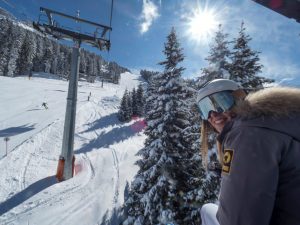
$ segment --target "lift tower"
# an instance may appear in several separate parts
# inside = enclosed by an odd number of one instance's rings
[[[71,70],[69,82],[64,128],[61,154],[59,160],[56,176],[59,182],[73,177],[74,166],[75,158],[73,153],[74,137],[76,113],[77,94],[80,54],[80,49],[81,43],[86,43],[92,45],[92,46],[104,51],[110,49],[110,31],[112,30],[111,25],[111,17],[110,19],[110,26],[107,26],[79,18],[79,13],[76,17],[68,15],[49,9],[41,7],[40,9],[41,13],[37,23],[33,22],[33,27],[37,30],[43,33],[58,39],[63,39],[72,40],[74,44],[72,51],[71,66]],[[89,33],[84,33],[79,30],[73,30],[59,25],[54,19],[54,17],[60,17],[79,24],[80,23],[93,28],[93,34]],[[41,16],[46,17],[46,21],[42,22]],[[112,10],[113,4],[111,7],[111,15],[112,17]]]

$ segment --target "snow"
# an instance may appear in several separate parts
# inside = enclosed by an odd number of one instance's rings
[[[36,32],[37,31],[33,28],[21,22],[16,23],[21,27],[32,32]]]
[[[79,82],[78,89],[77,109],[74,148],[75,158],[75,176],[71,179],[60,183],[56,183],[55,174],[61,149],[65,114],[68,83],[54,75],[40,74],[34,73],[31,80],[23,76],[12,78],[0,76],[0,169],[0,224],[76,224],[101,224],[104,216],[110,217],[114,208],[120,207],[124,201],[124,190],[127,182],[131,182],[138,169],[134,163],[138,158],[135,154],[142,148],[145,138],[143,132],[144,124],[141,117],[127,123],[118,122],[116,115],[121,98],[126,88],[131,89],[138,86],[140,79],[138,75],[127,72],[121,75],[120,85],[105,83],[103,89],[100,82],[91,83]],[[6,157],[6,146],[5,137],[9,137],[7,144],[8,155]],[[42,105],[43,101],[47,103],[49,108],[45,109]],[[90,101],[86,100],[91,91]]]
[[[203,206],[201,210],[201,217],[203,221],[202,220],[203,225],[219,225],[219,222],[217,221],[216,214],[218,209],[218,205],[210,203],[208,203]]]

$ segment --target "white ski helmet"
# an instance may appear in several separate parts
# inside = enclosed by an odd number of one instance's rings
[[[232,91],[235,91],[241,89],[239,85],[233,81],[226,79],[215,79],[204,86],[199,92],[197,98],[197,103],[200,114],[202,119],[204,120],[208,120],[212,111],[217,112],[219,113],[227,111],[231,109],[235,103],[235,99],[233,95],[232,96]]]
[[[200,90],[198,93],[197,98],[197,102],[198,102],[205,97],[211,95],[211,94],[223,91],[234,91],[240,89],[242,87],[235,82],[231,80],[225,79],[215,79],[209,82],[202,88]]]

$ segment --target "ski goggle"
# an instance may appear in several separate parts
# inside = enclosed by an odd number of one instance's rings
[[[198,107],[200,111],[201,117],[204,120],[208,120],[212,111],[219,113],[225,112],[227,111],[234,105],[235,101],[231,91],[221,91],[223,92],[218,92],[210,95],[202,99],[198,102]]]

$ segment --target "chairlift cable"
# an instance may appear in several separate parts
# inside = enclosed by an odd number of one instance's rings
[[[113,8],[114,0],[112,0],[111,3],[111,7],[110,20],[110,29],[112,25],[112,20]],[[110,40],[111,29],[109,32],[109,42]]]
[[[34,18],[32,16],[26,13],[25,13],[24,9],[23,9],[19,6],[14,3],[10,0],[2,0],[2,2],[3,2],[10,7],[16,10],[19,16],[18,17],[16,16],[17,18],[22,20],[24,19],[28,21],[28,20],[32,20],[33,22]],[[19,17],[21,18],[18,18]]]

